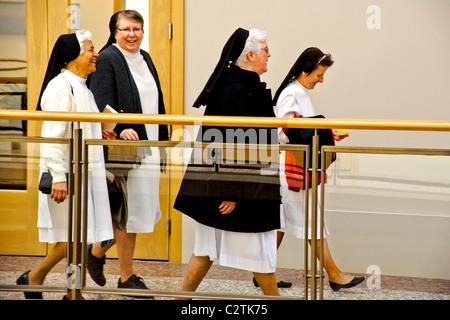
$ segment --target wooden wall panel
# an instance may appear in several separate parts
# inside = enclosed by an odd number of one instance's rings
[[[39,145],[27,144],[27,190],[0,190],[0,202],[2,206],[0,222],[0,254],[21,255],[46,255],[46,244],[39,243],[37,225],[39,168],[38,163]],[[51,50],[56,39],[60,34],[69,32],[66,25],[67,19],[67,8],[70,2],[65,0],[26,0],[27,42],[27,110],[35,110],[38,98]],[[35,121],[28,121],[28,136],[40,136],[40,123]]]

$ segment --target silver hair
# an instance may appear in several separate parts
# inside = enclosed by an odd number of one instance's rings
[[[261,31],[256,29],[252,29],[249,31],[249,35],[246,41],[245,46],[242,52],[238,58],[235,63],[238,67],[244,67],[248,62],[248,60],[247,53],[252,52],[259,54],[261,50],[262,42],[266,42],[267,40],[267,34],[265,31]]]
[[[88,41],[92,40],[92,33],[88,30],[82,29],[75,31],[75,34],[79,43],[80,47],[80,54],[83,53],[83,45],[84,41]]]

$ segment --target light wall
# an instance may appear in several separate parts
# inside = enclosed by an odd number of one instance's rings
[[[450,62],[446,57],[450,49],[450,40],[448,36],[450,4],[447,0],[404,0],[390,1],[340,0],[307,1],[301,0],[250,0],[246,1],[190,0],[186,2],[185,49],[185,114],[202,114],[204,110],[191,108],[216,64],[224,44],[237,27],[264,29],[269,35],[268,43],[270,50],[269,71],[261,77],[274,94],[283,78],[302,51],[311,46],[316,46],[333,55],[335,62],[325,76],[325,81],[310,92],[317,113],[332,118],[424,120],[450,120]],[[340,268],[348,272],[365,273],[370,265],[379,265],[382,274],[450,279],[450,246],[450,157],[414,157],[370,156],[356,155],[339,155],[340,163],[335,165],[339,177],[327,188],[326,220],[331,233],[329,240],[333,255]],[[437,133],[352,130],[351,137],[339,144],[351,146],[450,148],[450,133]],[[302,242],[287,235],[279,251],[278,267],[302,268]],[[185,263],[192,252],[193,235],[192,220],[183,218],[183,259]]]
[[[26,49],[26,26],[25,5],[24,1],[15,0],[13,1],[0,0],[0,5],[5,12],[0,12],[0,43],[3,43],[0,47],[0,59],[17,59],[26,61],[27,52]],[[26,77],[27,73],[26,68],[21,70],[7,71],[1,71],[0,77]],[[0,68],[13,68],[27,66],[23,63],[13,62],[0,62]]]
[[[450,64],[444,57],[450,46],[447,34],[450,24],[446,15],[450,8],[450,2],[443,0],[431,0],[366,1],[362,0],[320,1],[283,0],[276,2],[268,0],[232,1],[204,0],[190,0],[186,5],[186,100],[185,110],[187,114],[203,113],[191,107],[216,64],[225,41],[237,27],[256,28],[267,31],[269,36],[269,46],[272,56],[269,61],[269,70],[262,78],[274,93],[287,72],[303,50],[310,46],[316,46],[332,54],[336,61],[326,74],[324,83],[310,93],[317,112],[330,118],[450,120],[449,100]],[[359,132],[346,141],[347,145],[406,146],[442,147],[442,141],[448,141],[449,135],[432,135],[440,139],[431,142],[427,134],[420,133],[402,134],[377,132],[373,133]],[[371,4],[380,7],[381,29],[369,29],[366,22],[373,15],[366,12]]]
[[[70,4],[79,6],[79,12],[75,11],[72,16],[74,19],[79,18],[77,28],[86,29],[92,31],[92,41],[97,51],[101,49],[106,43],[110,34],[109,27],[109,23],[111,16],[114,12],[114,4],[113,0],[99,0],[94,2],[87,0],[72,0]]]

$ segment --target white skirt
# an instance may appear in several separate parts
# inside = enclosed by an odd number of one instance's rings
[[[280,213],[281,227],[282,227],[280,231],[287,231],[297,238],[301,239],[305,239],[305,190],[300,190],[299,192],[295,192],[288,189],[286,178],[284,171],[285,156],[285,152],[283,151],[280,156],[280,173],[279,171],[280,180],[282,203]],[[312,192],[309,188],[308,193],[309,198],[308,203],[308,239],[311,239],[311,227],[312,197]],[[317,191],[318,192],[317,211],[317,238],[321,237],[320,236],[320,195],[321,189],[319,184]],[[323,234],[324,238],[329,234],[327,226],[324,221],[324,232]]]
[[[159,222],[161,214],[159,194],[160,180],[160,161],[159,148],[155,147],[151,147],[151,155],[143,159],[138,167],[129,171],[127,180],[128,202],[128,219],[126,228],[128,233],[150,233],[154,231],[155,224]]]
[[[218,260],[220,265],[260,273],[274,273],[276,269],[277,250],[276,241],[277,230],[258,233],[248,233],[225,231],[206,226],[197,222],[196,224],[194,256],[208,256],[211,261]]]
[[[104,165],[98,174],[89,173],[88,190],[88,209],[87,242],[92,243],[100,242],[106,240],[113,239],[114,235],[113,232],[105,174],[104,176]],[[49,243],[68,242],[68,199],[58,204],[48,195],[39,192],[38,228],[39,230],[39,241]]]
[[[48,243],[67,242],[68,240],[68,198],[63,203],[58,204],[48,196],[39,192],[39,211],[49,213],[44,216],[40,214],[38,219],[39,241]]]

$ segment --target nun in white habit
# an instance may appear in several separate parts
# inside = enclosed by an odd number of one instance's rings
[[[65,112],[99,112],[92,94],[86,86],[86,80],[88,75],[96,70],[96,61],[98,54],[95,50],[91,40],[92,34],[86,30],[80,30],[73,34],[66,34],[59,37],[53,49],[42,88],[37,110]],[[40,172],[49,172],[52,177],[52,183],[51,194],[47,195],[40,192],[38,216],[39,240],[42,242],[55,243],[55,245],[39,266],[23,274],[16,282],[22,285],[37,285],[42,284],[47,274],[55,264],[65,257],[68,237],[67,223],[68,215],[67,184],[66,175],[69,163],[67,145],[61,144],[41,144]],[[88,227],[87,242],[99,242],[112,239],[113,234],[102,147],[95,146],[90,148],[89,159],[88,205]],[[70,138],[72,134],[72,123],[66,122],[43,121],[41,136],[59,138]],[[101,139],[102,137],[115,139],[116,134],[109,130],[102,133],[101,123],[80,123],[83,139]],[[42,293],[36,292],[26,292],[25,298],[42,299]]]
[[[312,47],[306,49],[299,57],[287,75],[274,96],[275,113],[277,117],[285,118],[308,117],[324,117],[317,116],[309,96],[309,90],[313,90],[317,84],[323,82],[326,71],[334,62],[330,54],[325,54],[318,48]],[[282,228],[279,232],[279,246],[285,230],[289,232],[297,238],[305,238],[305,228],[307,228],[307,237],[311,240],[311,201],[309,201],[308,216],[309,226],[305,226],[304,215],[305,217],[304,206],[305,192],[308,192],[311,199],[311,190],[304,190],[305,186],[301,187],[288,184],[285,172],[286,152],[282,152],[280,158],[280,180],[282,200],[281,221]],[[323,263],[329,279],[330,286],[334,291],[355,286],[363,281],[365,277],[354,277],[341,271],[333,261],[327,242],[328,229],[325,224],[323,231],[324,237],[324,259]],[[279,128],[279,140],[281,144],[310,144],[314,133],[314,129],[286,129]],[[318,129],[319,145],[334,145],[334,142],[348,137],[348,133],[340,134],[338,129]],[[320,213],[320,199],[317,200],[317,212]],[[317,223],[317,235],[320,235],[320,223]]]

